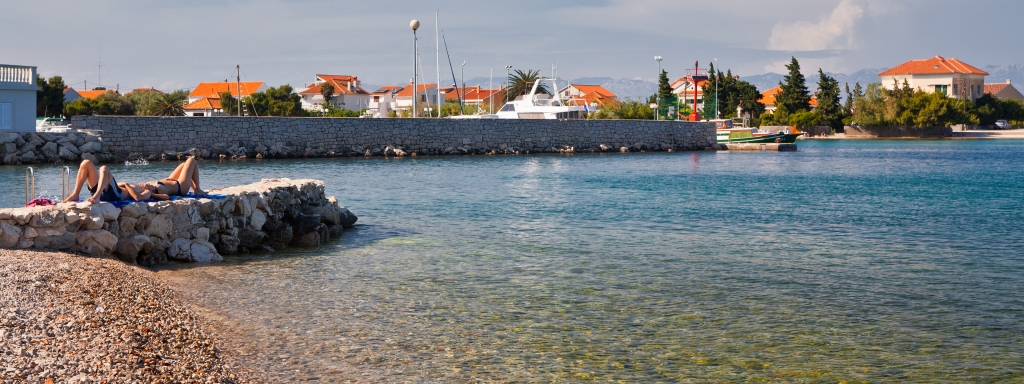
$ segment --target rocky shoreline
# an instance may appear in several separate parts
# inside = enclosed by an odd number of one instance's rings
[[[249,367],[219,337],[201,316],[196,315],[190,304],[182,301],[174,290],[144,269],[126,264],[112,258],[89,257],[59,252],[44,252],[20,250],[0,250],[0,323],[0,383],[29,382],[51,382],[230,383],[264,382],[265,373],[254,367]]]

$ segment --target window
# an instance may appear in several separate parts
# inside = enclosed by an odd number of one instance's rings
[[[515,109],[514,104],[510,103],[508,103],[499,110],[502,111],[515,111]]]
[[[427,95],[421,95],[420,98],[420,102],[425,102],[427,101],[426,96]]]
[[[379,102],[380,96],[374,96],[373,99],[374,102]]]
[[[958,84],[953,84],[953,89],[952,94],[953,96],[957,96],[959,93]]]
[[[13,103],[0,103],[0,130],[9,130],[13,129]]]
[[[204,113],[193,113],[193,116],[196,117],[203,117],[204,115]]]
[[[943,84],[941,85],[934,85],[935,93],[939,93],[945,95],[947,95],[948,85]]]

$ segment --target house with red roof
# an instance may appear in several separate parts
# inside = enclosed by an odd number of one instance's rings
[[[760,101],[765,105],[765,111],[774,114],[777,109],[776,101],[778,93],[782,90],[782,86],[777,86],[762,93],[762,97]],[[811,97],[809,104],[812,111],[816,109],[819,103],[816,97],[817,92]]]
[[[102,95],[108,93],[118,93],[114,90],[96,89],[90,90],[77,91],[78,97],[88,99],[93,99],[97,98]]]
[[[600,85],[576,84],[570,84],[559,91],[559,96],[569,100],[569,105],[579,105],[587,107],[588,109],[598,109],[610,105],[618,104],[617,95]]]
[[[418,115],[425,116],[423,108],[432,108],[436,107],[438,94],[439,90],[436,84],[417,84],[416,91],[414,92],[412,83],[402,88],[395,96],[395,110],[411,110],[414,94],[417,100]]]
[[[1002,100],[1006,99],[1010,99],[1024,102],[1024,95],[1012,85],[1009,79],[1004,83],[984,84],[984,94],[991,94],[998,99]]]
[[[912,60],[877,74],[881,79],[882,86],[888,89],[892,89],[896,86],[902,86],[906,81],[911,88],[926,92],[936,92],[955,98],[966,98],[975,100],[984,94],[984,80],[988,73],[954,58],[945,58],[941,56],[936,56],[928,59]]]
[[[236,99],[249,96],[254,93],[267,91],[268,87],[264,82],[203,82],[196,86],[188,95],[189,99],[184,108],[186,116],[195,116],[199,117],[210,116],[219,116],[223,115],[223,110],[220,101],[220,94],[224,92],[228,92]]]
[[[672,93],[677,95],[680,104],[692,107],[694,103],[694,89],[696,86],[696,101],[698,109],[704,109],[703,90],[703,86],[707,79],[697,79],[695,82],[691,76],[685,76],[678,79],[670,85],[672,89]]]
[[[316,74],[314,83],[308,84],[305,89],[298,92],[303,109],[314,111],[323,110],[324,98],[322,90],[325,84],[330,84],[333,89],[330,102],[337,108],[357,111],[367,109],[371,103],[372,95],[360,86],[360,81],[356,76]]]

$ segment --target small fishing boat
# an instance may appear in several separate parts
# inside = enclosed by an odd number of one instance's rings
[[[794,128],[794,133],[781,132],[773,133],[759,132],[757,128],[738,128],[734,127],[731,120],[712,120],[716,125],[716,137],[718,143],[795,143],[797,138],[801,133]]]

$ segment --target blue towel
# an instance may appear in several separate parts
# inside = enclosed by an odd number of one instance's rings
[[[222,199],[227,197],[230,195],[222,194],[209,194],[199,197],[197,197],[191,192],[184,196],[171,196],[170,199],[172,201],[183,199],[194,199],[201,198],[218,199]],[[122,200],[120,201],[110,203],[119,209],[127,205],[138,201],[134,200]],[[161,200],[151,199],[143,202],[158,202]]]

